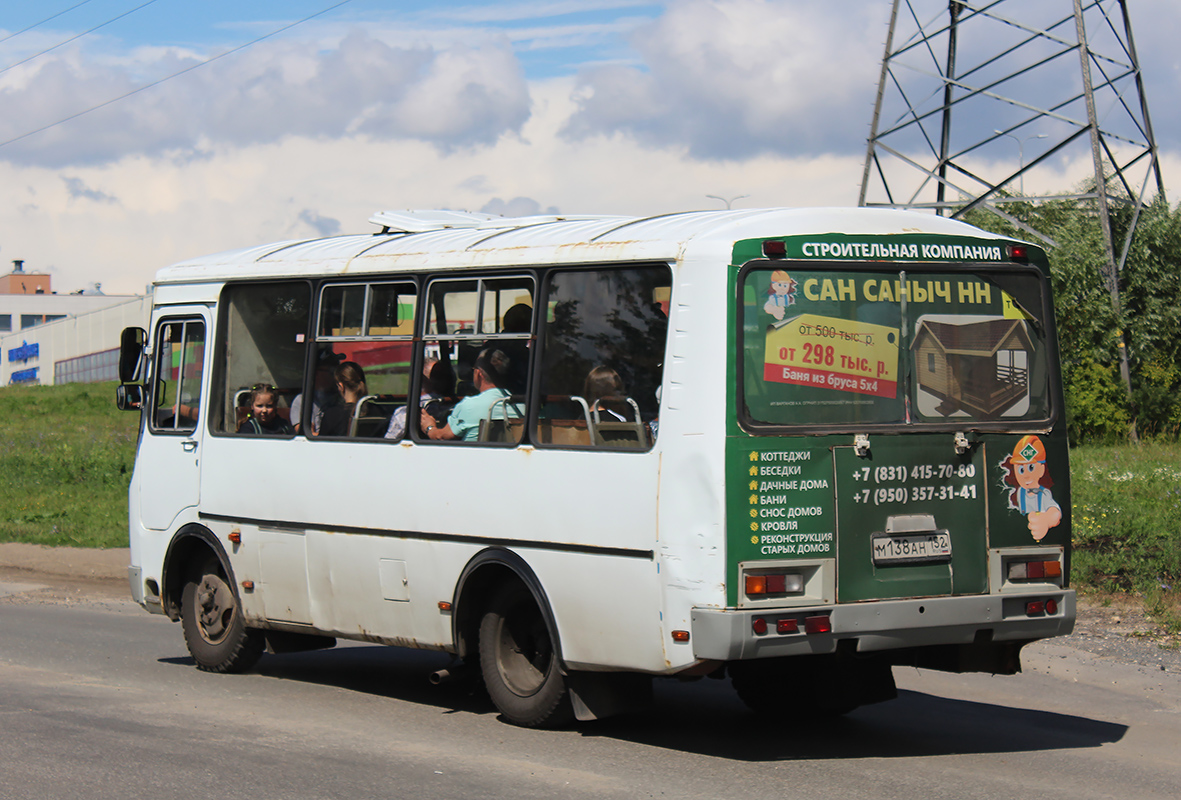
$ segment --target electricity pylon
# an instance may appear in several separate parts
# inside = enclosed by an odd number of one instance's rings
[[[1138,216],[1151,188],[1163,198],[1164,188],[1126,0],[894,0],[860,192],[860,205],[933,210],[937,214],[960,217],[972,209],[986,209],[1053,247],[1051,238],[1005,211],[1007,203],[1073,199],[1096,212],[1107,252],[1102,276],[1118,319],[1120,304],[1118,276],[1126,260]],[[1025,177],[1044,165],[1080,180],[1080,190],[1067,194],[1024,194]],[[1111,208],[1118,203],[1132,205],[1131,225],[1118,248],[1112,232]],[[1121,333],[1119,345],[1121,374],[1130,395],[1131,387],[1127,350]]]

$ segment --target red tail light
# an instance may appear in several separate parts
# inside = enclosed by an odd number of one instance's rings
[[[830,616],[813,616],[805,618],[805,632],[809,634],[831,633],[832,629]]]
[[[747,597],[764,598],[769,595],[800,594],[804,589],[804,583],[803,574],[796,572],[790,573],[756,574],[745,574],[744,579],[744,586]]]
[[[1013,581],[1027,580],[1042,581],[1051,581],[1062,577],[1062,564],[1057,560],[1038,560],[1036,561],[1011,561],[1008,565],[1008,580]]]

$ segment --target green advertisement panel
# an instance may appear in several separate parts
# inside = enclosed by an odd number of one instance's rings
[[[1069,492],[1064,436],[1053,428],[1058,413],[1055,343],[1042,254],[1030,247],[1035,263],[1008,263],[1008,242],[923,236],[826,236],[784,238],[785,257],[763,258],[763,241],[738,242],[734,254],[732,412],[726,457],[728,560],[733,576],[742,562],[833,559],[838,602],[983,593],[990,591],[989,548],[1064,545],[1069,560]],[[868,437],[868,447],[854,445],[857,436]]]
[[[726,472],[730,563],[760,559],[831,558],[835,556],[835,519],[832,482],[833,475],[831,450],[823,440],[786,439],[732,441],[728,448]]]

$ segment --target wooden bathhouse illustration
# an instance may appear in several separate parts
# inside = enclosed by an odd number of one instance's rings
[[[942,400],[935,412],[945,416],[961,410],[980,418],[996,418],[1027,396],[1029,355],[1034,348],[1024,320],[997,318],[982,321],[961,323],[927,320],[920,321],[912,343],[918,387]]]

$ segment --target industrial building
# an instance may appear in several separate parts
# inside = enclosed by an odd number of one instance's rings
[[[103,294],[98,283],[76,293],[58,294],[52,290],[52,275],[24,270],[24,261],[16,260],[10,273],[0,277],[0,385],[90,382],[117,379],[117,360],[120,331],[126,326],[145,324],[150,310],[150,297]]]

